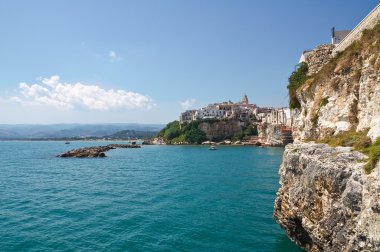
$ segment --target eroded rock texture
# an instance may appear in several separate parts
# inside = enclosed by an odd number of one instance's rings
[[[320,71],[322,67],[328,63],[332,57],[332,52],[335,47],[334,45],[330,44],[325,44],[321,45],[318,45],[316,48],[309,52],[305,54],[305,61],[307,62],[308,66],[308,75],[312,75]]]
[[[222,121],[208,122],[203,122],[199,124],[198,128],[203,131],[206,135],[208,139],[214,140],[218,140],[232,137],[234,134],[243,132],[242,131],[242,127],[240,127],[244,124],[238,120],[220,120]]]
[[[66,157],[85,158],[89,157],[93,158],[102,157],[106,157],[105,152],[106,152],[113,149],[120,148],[141,148],[141,146],[140,145],[132,144],[108,144],[110,145],[102,146],[87,147],[76,149],[74,149],[64,153],[57,155],[57,157],[61,157],[66,158]]]
[[[330,47],[324,46],[318,47],[306,57],[306,62],[309,66],[308,79],[305,83],[297,92],[297,96],[302,108],[298,110],[294,111],[293,122],[293,136],[295,140],[314,139],[321,139],[344,131],[369,129],[368,135],[373,141],[380,136],[380,23],[359,41],[349,47],[345,51],[333,58],[332,59]]]
[[[380,251],[380,164],[368,175],[363,172],[363,155],[346,147],[333,148],[323,144],[316,144],[312,142],[291,144],[286,147],[280,171],[280,188],[277,194],[275,205],[274,217],[292,240],[307,251]]]

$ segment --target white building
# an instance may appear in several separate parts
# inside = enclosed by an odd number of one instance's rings
[[[261,122],[264,123],[279,125],[283,125],[289,127],[291,127],[291,113],[289,108],[285,108],[273,109],[269,110],[269,107],[268,109],[258,114],[258,118],[261,119]]]
[[[190,122],[194,120],[195,120],[195,118],[196,110],[188,110],[180,114],[180,123],[182,124],[186,122]]]
[[[200,109],[195,112],[195,117],[198,119],[220,119],[224,117],[225,115],[225,111],[219,108],[217,104],[211,104],[207,106]]]
[[[311,53],[313,51],[311,50],[305,50],[301,55],[299,60],[299,64],[303,62],[306,62],[307,55]]]
[[[331,31],[331,44],[337,45],[338,44],[352,31],[350,30],[338,30],[340,31],[335,30],[335,27],[333,27]]]
[[[351,31],[352,30],[335,30],[335,27],[333,27],[331,31],[331,44],[335,45],[335,46],[339,44]],[[299,60],[299,64],[297,66],[301,63],[303,62],[307,62],[308,53],[309,54],[313,52],[313,50],[306,50],[302,52],[302,53]]]
[[[194,120],[211,119],[223,119],[223,118],[247,120],[253,118],[257,115],[257,106],[254,104],[249,104],[247,95],[244,96],[241,102],[235,103],[230,101],[221,103],[210,104],[200,109],[196,110],[189,110],[184,112],[180,114],[180,123],[190,122]]]

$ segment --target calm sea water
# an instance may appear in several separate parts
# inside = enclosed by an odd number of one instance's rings
[[[56,154],[78,147],[98,145],[103,143],[74,142],[69,145],[59,142],[0,142],[0,251],[300,251],[286,236],[272,218],[274,200],[278,186],[278,171],[283,150],[279,148],[232,147],[221,147],[216,151],[209,151],[207,147],[187,146],[144,146],[140,149],[120,149],[109,151],[105,159],[67,159],[55,158]]]

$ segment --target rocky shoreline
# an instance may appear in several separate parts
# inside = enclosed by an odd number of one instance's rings
[[[113,149],[120,148],[141,148],[141,146],[140,145],[132,144],[108,144],[110,145],[102,146],[86,147],[84,148],[74,149],[64,153],[57,155],[57,157],[63,157],[61,158],[72,157],[78,158],[95,157],[106,157],[105,152],[106,152]]]
[[[380,164],[369,174],[365,174],[363,167],[365,156],[358,152],[354,151],[349,147],[330,147],[326,144],[304,143],[299,142],[287,146],[284,153],[283,162],[279,170],[281,186],[277,194],[274,209],[274,217],[290,238],[304,250],[316,252],[329,251],[380,251]]]

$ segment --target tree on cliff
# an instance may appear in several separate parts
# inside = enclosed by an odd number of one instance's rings
[[[157,136],[160,137],[164,138],[166,142],[171,143],[181,143],[186,142],[192,144],[199,144],[207,140],[205,133],[198,128],[199,122],[197,121],[191,121],[193,122],[183,124],[181,128],[180,125],[178,121],[174,121],[169,123],[168,123],[165,128],[160,131]]]

